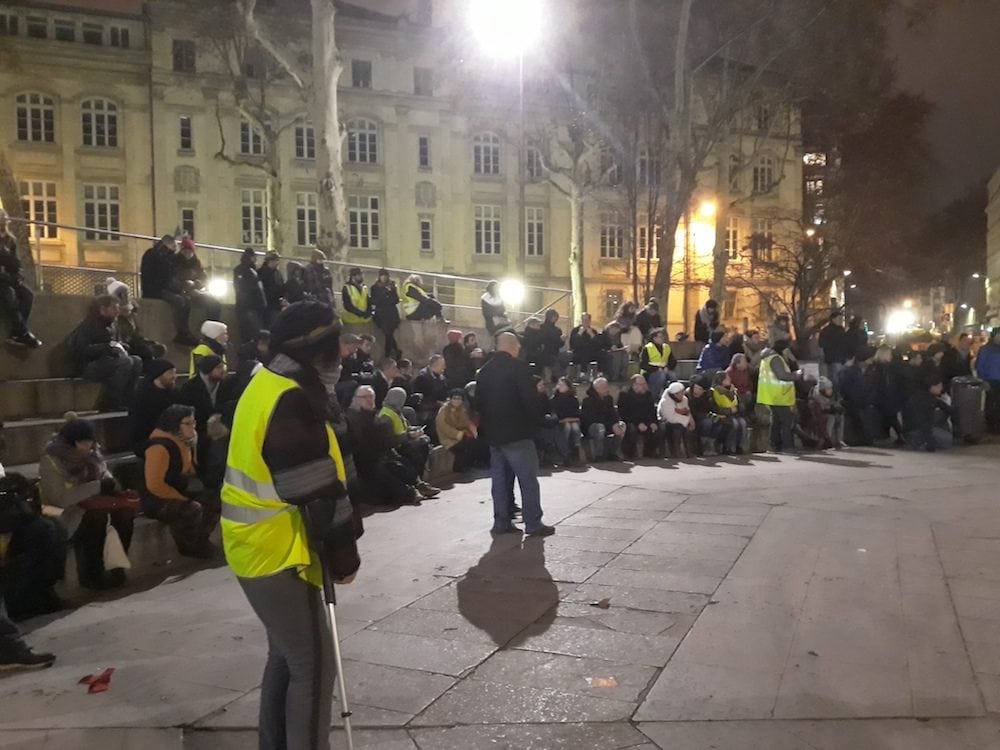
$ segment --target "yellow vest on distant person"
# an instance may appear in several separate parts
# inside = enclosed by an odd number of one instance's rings
[[[189,367],[189,378],[195,377],[197,373],[196,364],[202,357],[209,356],[216,354],[208,344],[204,343],[200,343],[192,349],[190,356]],[[227,365],[225,354],[222,354],[222,364]]]
[[[392,426],[394,436],[404,435],[410,429],[406,419],[388,406],[383,406],[377,416],[387,418]]]
[[[353,306],[362,311],[368,309],[369,297],[369,291],[367,286],[363,284],[360,288],[352,284],[345,284],[344,288],[347,292]],[[368,322],[369,318],[359,316],[345,308],[341,312],[340,317],[343,323],[354,324],[363,324]]]
[[[225,557],[236,576],[244,578],[256,578],[272,575],[290,568],[296,569],[300,577],[318,587],[322,587],[322,568],[318,557],[310,549],[303,518],[298,508],[280,500],[271,473],[263,458],[262,452],[269,422],[280,399],[285,393],[300,387],[296,382],[263,368],[251,380],[236,409],[230,441],[225,479],[221,494],[222,503],[221,526]],[[326,427],[330,458],[335,462],[337,477],[346,483],[345,468],[338,442],[329,423]]]
[[[764,405],[794,407],[796,399],[795,392],[795,383],[791,381],[783,381],[777,378],[771,367],[772,360],[780,355],[775,353],[764,359],[761,363],[758,381],[757,402]]]
[[[650,366],[664,369],[668,369],[668,363],[672,350],[669,344],[664,343],[661,352],[655,343],[651,341],[644,346],[647,353]]]
[[[409,316],[416,312],[419,306],[420,302],[409,296],[409,292],[411,288],[419,291],[422,296],[426,297],[426,293],[418,286],[411,282],[407,281],[402,284],[400,293],[401,299],[401,304],[404,315]]]

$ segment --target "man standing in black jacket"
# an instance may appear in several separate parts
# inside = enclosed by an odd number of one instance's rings
[[[264,291],[258,275],[256,263],[256,251],[251,247],[245,247],[240,263],[233,270],[233,282],[235,293],[235,302],[241,343],[251,342],[264,327],[267,305]]]
[[[838,310],[831,314],[828,323],[819,332],[818,343],[823,352],[824,360],[827,370],[827,377],[836,385],[839,373],[853,354],[852,350],[853,346],[847,331],[844,327],[844,313]]]
[[[8,213],[0,208],[0,308],[10,320],[10,336],[7,340],[9,344],[34,348],[40,347],[43,343],[31,333],[27,326],[33,303],[34,295],[24,282],[21,263],[18,256],[16,239],[8,227]]]
[[[521,489],[525,533],[529,536],[548,536],[555,533],[555,527],[543,524],[538,474],[538,456],[533,439],[542,421],[535,384],[528,363],[519,359],[520,342],[515,334],[506,331],[497,337],[495,354],[480,370],[477,381],[476,398],[480,413],[480,434],[490,446],[490,465],[494,518],[491,534],[518,533],[511,521],[511,515],[515,476]]]

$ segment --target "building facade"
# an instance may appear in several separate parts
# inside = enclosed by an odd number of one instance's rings
[[[203,243],[277,249],[286,257],[306,257],[316,237],[315,132],[310,122],[308,100],[291,82],[243,60],[243,76],[265,88],[269,134],[239,103],[218,39],[201,27],[187,4],[165,0],[38,3],[23,0],[0,8],[0,50],[16,61],[0,85],[0,143],[8,154],[30,218],[84,227],[93,231],[36,228],[44,264],[133,270],[146,243],[106,234],[115,230],[158,235],[183,229]],[[361,264],[486,278],[514,276],[539,287],[569,288],[570,204],[547,179],[536,134],[554,118],[542,85],[527,87],[523,133],[509,67],[476,64],[455,58],[442,26],[347,9],[338,14],[338,42],[345,60],[339,87],[350,239],[349,260]],[[770,261],[802,239],[802,156],[797,116],[757,106],[708,162],[689,213],[691,230],[678,229],[668,321],[671,334],[690,328],[694,313],[709,295],[715,252],[727,253],[730,279],[722,308],[728,324],[755,326],[768,322],[767,295],[785,293],[766,284],[754,261]],[[584,207],[584,270],[587,306],[598,320],[607,320],[619,303],[633,297],[629,258],[636,252],[639,271],[657,260],[655,233],[627,233],[621,192],[609,186],[589,196]],[[436,286],[442,301],[475,306],[479,292],[443,281]],[[660,171],[651,160],[626,165],[647,182]],[[209,263],[228,274],[231,256],[206,254]],[[539,293],[523,302],[526,310],[542,306],[551,298]]]
[[[1000,169],[999,167],[988,183],[987,226],[987,274],[986,285],[988,313],[988,321],[990,325],[1000,324]]]

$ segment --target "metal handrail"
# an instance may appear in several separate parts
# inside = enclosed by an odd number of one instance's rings
[[[486,283],[492,279],[481,277],[470,277],[431,271],[423,271],[327,259],[327,264],[345,267],[355,267],[379,271],[383,268],[389,271],[401,274],[409,274],[426,275],[441,279],[477,283]],[[10,217],[10,221],[16,221],[39,226],[52,227],[116,238],[122,237],[157,242],[161,237],[131,232],[105,230],[66,224],[21,218]],[[200,242],[196,243],[200,249],[215,250],[237,254],[242,254],[242,248]],[[560,293],[559,301],[571,293],[570,289],[525,284],[526,289]],[[36,234],[37,264],[41,269],[41,237]]]

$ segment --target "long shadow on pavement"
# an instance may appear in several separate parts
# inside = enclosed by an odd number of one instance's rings
[[[505,534],[494,537],[489,549],[456,585],[459,611],[470,624],[487,633],[498,646],[515,646],[522,642],[519,635],[511,635],[520,632],[530,625],[532,635],[543,633],[551,626],[555,618],[559,596],[558,589],[545,565],[544,539],[524,536],[523,540],[516,534]]]
[[[891,468],[889,465],[877,464],[870,461],[862,460],[856,460],[837,458],[831,456],[803,455],[798,458],[799,461],[818,463],[847,468],[877,468],[886,469]]]

